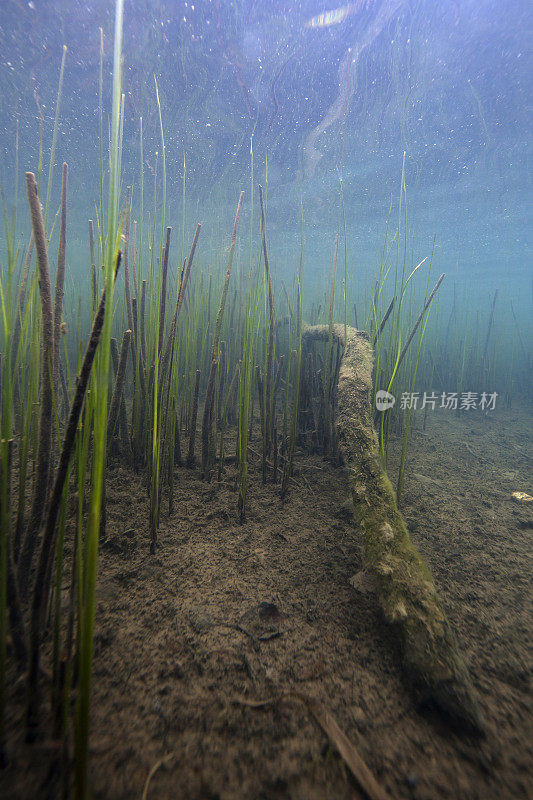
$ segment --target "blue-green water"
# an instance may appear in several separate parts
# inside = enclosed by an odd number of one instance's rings
[[[169,787],[165,797],[353,798],[349,769],[370,795],[384,797],[372,775],[398,798],[529,797],[531,749],[527,737],[530,530],[533,499],[530,447],[533,362],[532,182],[533,12],[532,0],[343,0],[197,0],[0,0],[0,425],[0,796],[147,797],[151,779]],[[377,643],[379,606],[402,648],[392,660]],[[322,729],[313,733],[283,702],[302,699]],[[415,691],[412,702],[394,676],[400,663]],[[435,577],[440,603],[418,549]],[[418,720],[418,702],[433,714]]]
[[[305,293],[308,301],[320,298],[328,286],[335,233],[341,232],[342,271],[346,257],[349,297],[362,303],[373,287],[386,234],[396,229],[404,152],[407,202],[408,261],[414,265],[434,249],[433,274],[446,273],[439,300],[444,310],[458,292],[472,313],[487,318],[492,294],[499,289],[496,318],[502,346],[511,348],[516,329],[510,308],[511,301],[529,354],[532,304],[531,242],[532,58],[533,11],[527,0],[367,0],[336,6],[315,0],[165,1],[125,0],[123,178],[138,192],[140,179],[139,136],[142,116],[145,191],[151,194],[160,146],[154,75],[158,81],[167,146],[169,224],[182,223],[181,194],[184,158],[186,170],[188,236],[200,218],[213,256],[220,247],[221,233],[229,228],[237,191],[250,185],[252,143],[255,180],[268,183],[268,211],[273,278],[289,281],[300,261],[300,216],[303,209]],[[102,27],[104,51],[104,151],[107,145],[111,90],[113,2],[85,2],[4,0],[0,12],[0,181],[9,200],[14,186],[14,151],[17,127],[19,132],[19,183],[25,169],[37,167],[39,115],[44,119],[44,163],[47,168],[63,43],[68,47],[55,161],[69,161],[72,193],[69,229],[71,271],[86,269],[87,224],[99,195],[98,78]],[[28,231],[26,208],[19,202],[20,227]],[[59,195],[60,169],[55,171],[54,199]],[[342,175],[346,239],[338,176]]]

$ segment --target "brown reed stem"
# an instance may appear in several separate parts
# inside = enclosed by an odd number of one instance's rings
[[[134,220],[133,225],[132,237],[133,241],[133,248],[132,269],[133,281],[134,285],[135,295],[137,297],[139,296],[138,287],[137,273],[136,268],[136,253],[137,231],[137,222],[138,221]]]
[[[118,368],[108,416],[108,455],[110,445],[114,435],[119,416],[120,406],[122,398],[127,366],[128,349],[130,346],[132,331],[128,329],[124,332],[121,347]]]
[[[129,275],[129,233],[131,206],[131,202],[132,190],[130,185],[126,190],[125,210],[123,251],[124,273],[125,291],[126,309],[129,329],[133,331],[133,319]]]
[[[395,297],[393,297],[389,305],[381,322],[377,332],[373,339],[373,345],[375,345],[377,340],[383,331],[387,321],[393,309],[395,302]]]
[[[18,568],[18,577],[22,598],[26,595],[29,584],[31,565],[37,537],[47,504],[47,492],[50,464],[50,453],[52,426],[53,393],[52,380],[53,352],[53,315],[49,265],[45,230],[42,209],[37,192],[37,185],[34,173],[26,172],[26,184],[38,264],[39,284],[42,312],[41,397],[39,419],[36,475],[29,523],[23,543]]]
[[[91,313],[94,315],[96,311],[97,295],[97,277],[94,247],[94,224],[92,219],[89,219],[88,223],[89,233],[90,256],[91,278]]]
[[[15,655],[20,664],[27,664],[28,652],[26,637],[26,632],[19,592],[15,561],[14,563],[12,548],[8,545],[7,562],[7,602],[8,606],[10,627]]]
[[[263,482],[266,482],[266,453],[264,444],[265,416],[264,384],[264,383],[260,365],[255,365],[255,374],[259,399],[260,413],[261,429],[263,433],[263,442],[262,465]]]
[[[162,374],[164,375],[172,353],[179,313],[184,300],[185,292],[190,274],[196,248],[201,228],[201,223],[198,223],[196,228],[188,258],[181,272],[176,304],[174,313],[170,328],[162,364]]]
[[[190,468],[194,466],[195,462],[195,446],[196,432],[198,408],[198,401],[201,370],[196,370],[195,386],[189,435],[189,445],[186,466]]]
[[[202,449],[201,464],[201,475],[202,479],[209,479],[210,443],[212,434],[213,416],[213,408],[215,396],[215,386],[217,366],[218,360],[211,363],[204,407],[201,438]]]
[[[181,467],[183,463],[181,447],[180,422],[180,418],[174,400],[172,413],[176,416],[175,423],[174,450],[174,463]]]
[[[189,257],[184,261],[180,275],[175,311],[171,323],[164,354],[162,358],[160,374],[160,394],[162,399],[166,380],[167,385],[166,394],[166,401],[164,405],[164,418],[162,430],[166,430],[174,356],[174,347],[178,318],[183,302],[201,227],[198,223],[194,236]],[[179,420],[175,420],[174,446],[170,445],[168,449],[169,498],[169,512],[172,513],[173,470],[175,462],[182,463],[179,427]],[[170,241],[170,227],[167,231],[167,254]]]
[[[118,422],[120,435],[125,453],[128,458],[131,456],[131,444],[128,431],[126,406],[124,396],[124,392],[121,393],[119,415]],[[111,354],[113,365],[113,370],[116,381],[119,370],[120,359],[117,340],[115,338],[111,338]]]
[[[236,406],[237,404],[238,383],[242,361],[239,360],[236,365],[234,373],[228,389],[227,396],[226,419],[231,422],[235,422],[237,418]]]
[[[299,351],[293,349],[290,356],[291,360],[290,369],[290,374],[294,375],[294,389],[292,405],[292,413],[291,432],[289,437],[287,457],[286,457],[283,471],[281,489],[280,495],[282,500],[286,497],[292,472],[298,415],[300,403],[301,382],[301,377],[299,374],[299,363],[301,366],[301,358],[299,361],[299,353],[301,354],[301,348],[299,345]],[[300,302],[298,306],[300,309]]]
[[[131,296],[129,269],[130,217],[131,219],[131,208],[132,190],[130,185],[126,191],[124,231],[124,255],[123,259],[124,263],[125,297],[128,323],[128,327],[133,333],[130,338],[131,356],[135,374],[136,354],[138,347],[136,320],[134,314]],[[141,388],[141,392],[145,392],[145,386],[144,373],[139,364],[139,379]],[[122,417],[122,401],[120,413]],[[134,277],[136,277],[134,268]]]
[[[26,253],[18,301],[18,310],[15,318],[12,342],[11,351],[11,369],[15,369],[21,327],[24,311],[28,277],[34,245],[33,231],[32,231]]]
[[[9,616],[9,624],[12,636],[14,651],[19,664],[24,665],[27,661],[27,649],[25,625],[20,600],[16,575],[16,570],[11,542],[8,537],[5,542],[7,561],[7,577],[6,586],[7,604]],[[10,515],[11,481],[12,469],[13,441],[11,438],[7,444],[7,484],[8,490],[7,497],[8,503],[7,514]],[[2,478],[4,463],[0,463],[0,483]]]
[[[274,338],[275,325],[274,320],[274,308],[272,287],[268,256],[266,240],[266,227],[262,185],[258,185],[260,201],[261,213],[262,245],[268,291],[269,311],[269,327],[267,351],[267,358],[265,379],[264,422],[264,458],[266,459],[270,454],[270,448],[272,436],[272,390],[273,372]],[[263,465],[263,480],[266,481],[266,462]]]
[[[158,353],[161,354],[163,343],[165,324],[166,300],[167,282],[168,266],[171,232],[171,227],[167,227],[166,234],[166,240],[163,253],[162,274],[162,280],[160,302],[159,325],[159,342]]]
[[[57,390],[59,385],[60,371],[60,351],[61,323],[63,307],[66,250],[67,199],[68,183],[68,167],[67,163],[63,163],[62,171],[60,228],[56,278],[54,303],[53,346],[53,383]]]
[[[92,266],[96,266],[95,254],[94,239],[94,223],[92,219],[89,219],[88,222],[89,235],[90,257],[90,262]]]
[[[133,297],[131,301],[132,308],[133,324],[133,340],[136,348],[138,349],[139,345],[138,315],[137,298]]]
[[[493,297],[490,316],[485,341],[483,355],[483,361],[485,361],[487,354],[488,346],[493,325],[495,306],[498,294],[498,289],[496,289]]]
[[[202,432],[202,477],[207,477],[209,470],[209,456],[211,431],[213,422],[216,376],[219,358],[219,343],[222,323],[229,284],[240,214],[245,191],[241,191],[238,202],[234,223],[228,258],[228,264],[216,321],[212,348],[210,369],[205,399]]]
[[[396,368],[396,372],[399,369],[404,357],[425,313],[432,301],[446,274],[442,273],[439,278],[417,319],[409,336],[400,354]]]
[[[222,419],[224,403],[224,395],[226,380],[227,365],[226,362],[226,345],[225,341],[221,341],[220,345],[219,366],[218,402],[217,407],[217,421],[218,425],[222,425]]]
[[[277,396],[281,379],[285,357],[285,354],[281,354],[279,359],[274,382],[273,395],[273,406],[274,416],[276,410]]]
[[[126,310],[128,322],[128,327],[132,334],[129,339],[130,343],[132,361],[135,379],[136,377],[137,351],[139,346],[137,334],[137,321],[134,316],[130,285],[129,266],[130,225],[132,190],[129,185],[126,190],[124,229],[124,272],[125,292]],[[132,455],[131,443],[127,434],[127,424],[124,424],[125,414],[125,405],[122,397],[120,408],[121,425],[125,434],[124,440],[128,451],[128,455]],[[143,403],[146,395],[146,385],[144,369],[144,360],[140,359],[138,374]],[[134,425],[135,403],[132,403],[132,429]],[[135,265],[133,269],[135,287],[136,285]],[[142,336],[144,334],[144,324],[141,323]]]
[[[314,367],[313,356],[310,351],[307,356],[307,362],[305,366],[306,378],[307,413],[307,447],[310,452],[314,452],[316,443],[316,426],[313,405],[313,387]]]
[[[523,355],[527,365],[528,359],[527,353],[526,351],[522,337],[520,328],[515,312],[512,301],[511,300],[510,305],[511,309],[516,328]]]
[[[278,472],[278,452],[277,429],[276,425],[273,429],[273,467],[272,482],[277,484]]]
[[[329,450],[330,429],[329,420],[326,415],[326,410],[325,391],[321,368],[317,372],[317,377],[319,397],[319,409],[317,430],[318,440],[322,447],[322,454],[325,459],[327,457]]]
[[[141,285],[141,295],[140,318],[140,343],[143,369],[145,368],[146,362],[146,340],[145,329],[146,307],[147,282],[144,278]]]
[[[32,597],[30,627],[30,654],[28,678],[28,702],[26,718],[27,729],[26,736],[27,741],[34,740],[38,721],[39,697],[39,670],[41,637],[44,626],[50,588],[51,567],[57,535],[56,530],[57,517],[61,506],[61,500],[73,448],[75,443],[77,429],[97,347],[99,342],[103,326],[105,313],[105,288],[95,318],[80,372],[76,382],[75,392],[70,411],[44,530]],[[115,278],[121,262],[121,251],[118,252],[115,270]]]

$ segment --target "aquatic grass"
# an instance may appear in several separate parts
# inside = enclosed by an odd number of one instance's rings
[[[435,296],[445,276],[446,275],[442,274],[428,297],[429,282],[431,273],[431,265],[433,258],[433,252],[428,273],[424,306],[417,319],[400,355],[399,366],[417,330],[422,320],[425,320],[418,340],[416,353],[414,364],[411,368],[410,392],[414,393],[421,353],[429,312]],[[410,429],[412,414],[412,407],[409,406],[404,426],[404,430],[396,490],[396,500],[399,506],[401,500],[406,462],[408,438]]]
[[[58,387],[60,380],[60,345],[65,273],[66,243],[67,209],[68,171],[68,165],[63,163],[62,172],[61,195],[60,207],[61,211],[59,240],[53,311],[53,338],[52,371],[53,386]]]
[[[150,501],[150,553],[155,553],[159,520],[160,490],[160,451],[161,439],[159,397],[159,377],[160,355],[162,344],[162,336],[164,321],[164,307],[166,292],[166,269],[163,262],[168,258],[168,249],[164,245],[164,233],[166,202],[167,177],[166,170],[166,149],[160,101],[157,81],[154,75],[155,88],[162,150],[162,204],[160,241],[159,250],[159,262],[162,268],[158,272],[156,294],[154,301],[154,321],[155,340],[153,346],[153,359],[151,369],[151,379],[153,374],[152,410],[151,414],[152,426],[152,440],[150,466],[151,478]],[[154,230],[155,228],[157,189],[156,174],[154,181]],[[167,246],[170,247],[170,232],[167,231]]]
[[[34,409],[38,406],[39,392],[39,365],[40,337],[38,333],[37,292],[37,271],[33,279],[24,307],[22,322],[17,339],[17,347],[12,347],[12,369],[14,377],[13,396],[17,396],[20,407],[20,417],[18,425],[18,493],[16,519],[13,533],[12,548],[15,559],[18,561],[24,526],[26,499],[26,486],[29,463],[29,454],[36,451],[32,446],[33,432],[36,426]],[[19,317],[22,310],[19,302]],[[15,345],[15,335],[12,343]]]
[[[175,462],[181,462],[181,450],[179,426],[179,421],[177,417],[179,385],[180,351],[180,342],[177,336],[178,321],[188,288],[192,265],[202,225],[198,222],[194,235],[188,259],[183,263],[177,286],[177,294],[175,308],[167,338],[167,342],[162,363],[162,393],[164,389],[164,382],[167,382],[166,398],[164,403],[165,417],[163,425],[166,435],[167,476],[169,497],[169,514],[173,506],[173,490],[174,468]],[[194,397],[195,408],[194,415],[194,431],[191,436],[188,458],[189,466],[194,460],[194,445],[200,376],[197,373]]]
[[[24,261],[24,265],[20,283],[16,305],[16,311],[11,339],[11,363],[14,367],[17,362],[19,339],[22,322],[24,316],[26,303],[26,295],[29,275],[30,265],[32,259],[34,244],[33,233],[32,231],[29,241]]]
[[[28,172],[25,177],[38,265],[41,308],[42,341],[41,354],[41,387],[36,477],[34,484],[30,518],[22,544],[18,568],[19,583],[22,596],[26,596],[29,586],[31,566],[38,532],[47,504],[47,493],[50,465],[50,453],[52,430],[52,401],[54,391],[52,381],[53,357],[53,313],[49,263],[45,229],[41,207],[37,192],[37,185],[34,173]]]
[[[228,264],[225,276],[220,303],[216,319],[213,339],[210,370],[207,385],[202,430],[202,460],[201,471],[204,478],[209,479],[209,473],[211,468],[210,455],[212,431],[215,402],[215,385],[219,362],[219,342],[232,267],[240,215],[245,191],[241,191],[238,202],[228,256]]]
[[[301,370],[302,358],[303,325],[302,314],[302,278],[304,258],[304,219],[303,200],[300,196],[300,251],[299,266],[296,278],[296,328],[297,350],[291,349],[290,357],[288,361],[286,384],[286,392],[283,427],[284,439],[287,443],[286,448],[286,456],[283,470],[280,495],[282,499],[286,497],[292,475],[298,428],[298,415],[300,403]],[[289,384],[291,369],[294,375],[293,388],[293,395],[290,419],[290,427],[288,423],[289,413]],[[289,347],[292,347],[292,319],[289,315]]]
[[[243,349],[239,374],[239,401],[237,431],[238,497],[238,509],[239,519],[242,524],[246,519],[246,515],[248,495],[248,445],[252,415],[253,380],[254,370],[254,357],[260,322],[259,315],[260,292],[259,279],[249,287],[245,303],[244,311]]]
[[[387,393],[391,393],[401,364],[418,326],[420,322],[421,317],[409,335],[404,345],[402,342],[402,307],[405,294],[411,280],[420,267],[426,262],[427,258],[425,256],[412,270],[406,279],[402,279],[399,289],[398,309],[396,313],[394,332],[389,351],[393,349],[396,354],[389,367],[390,371],[386,388]],[[388,433],[388,427],[384,424],[390,420],[390,415],[385,413],[381,414],[379,437],[380,435],[380,450],[382,457],[386,464],[386,444]],[[436,286],[435,291],[439,288]]]
[[[265,269],[265,278],[268,301],[268,317],[266,354],[263,403],[264,407],[263,432],[263,457],[262,462],[263,482],[266,482],[267,460],[270,455],[273,436],[273,421],[275,411],[272,400],[274,355],[275,341],[275,326],[273,293],[266,239],[266,220],[262,186],[258,183],[261,217],[261,236],[263,260]]]
[[[60,108],[62,97],[66,57],[68,51],[66,45],[63,45],[58,88],[55,111],[53,131],[48,172],[48,178],[45,204],[44,209],[44,227],[46,231],[48,220],[48,215],[51,196],[57,139],[59,123]],[[38,188],[38,180],[36,180],[36,185]]]
[[[99,27],[99,64],[98,97],[98,140],[99,162],[99,185],[100,189],[99,198],[99,214],[103,216],[104,212],[104,175],[103,152],[103,71],[104,49],[104,43],[103,28]],[[94,312],[96,314],[96,299]]]
[[[219,425],[220,429],[219,436],[218,463],[217,481],[221,482],[224,469],[224,462],[225,454],[224,445],[229,413],[231,407],[232,421],[234,417],[234,403],[235,387],[237,384],[240,372],[241,362],[238,361],[231,381],[224,395],[223,404],[220,415]],[[226,386],[228,385],[226,378]]]
[[[130,466],[129,439],[134,451],[134,469],[142,471],[149,495],[148,524],[157,530],[162,494],[168,490],[169,514],[173,509],[173,488],[183,454],[204,476],[230,474],[236,483],[238,517],[243,522],[252,500],[247,463],[257,438],[257,400],[261,408],[262,474],[275,482],[281,470],[281,496],[285,498],[292,479],[297,442],[316,447],[314,423],[299,437],[299,412],[303,409],[321,424],[333,425],[341,337],[333,336],[335,319],[344,318],[344,339],[347,334],[348,300],[354,300],[353,319],[366,320],[376,353],[375,387],[415,388],[421,379],[449,381],[454,359],[442,359],[442,351],[462,355],[463,379],[495,380],[502,371],[502,352],[495,343],[501,331],[501,304],[469,319],[464,338],[452,331],[453,342],[442,341],[446,321],[432,311],[438,284],[430,294],[429,272],[420,316],[419,284],[407,266],[416,262],[411,235],[407,233],[403,175],[397,232],[386,234],[375,284],[358,285],[352,298],[347,276],[346,212],[340,172],[341,224],[336,240],[329,294],[311,300],[310,322],[325,321],[330,335],[317,351],[302,353],[303,202],[301,198],[301,264],[291,288],[287,279],[276,292],[270,272],[266,195],[260,189],[261,222],[254,227],[253,138],[250,143],[251,161],[250,236],[248,249],[236,229],[242,196],[239,202],[229,256],[209,238],[194,276],[191,267],[200,227],[196,229],[189,258],[184,258],[187,208],[194,206],[187,194],[185,154],[181,184],[181,255],[175,266],[172,258],[170,228],[167,224],[165,139],[156,81],[161,146],[158,150],[150,208],[145,219],[143,134],[140,120],[140,180],[127,181],[121,170],[125,96],[115,82],[121,61],[115,58],[113,116],[111,127],[109,199],[104,222],[103,166],[100,152],[100,200],[89,228],[90,305],[78,300],[78,337],[64,341],[64,357],[60,359],[58,329],[63,316],[53,316],[55,384],[64,384],[63,398],[76,394],[75,374],[82,368],[82,331],[88,315],[92,319],[101,290],[107,290],[109,265],[122,247],[126,283],[113,287],[88,394],[80,410],[63,488],[47,511],[56,514],[44,570],[46,587],[39,600],[50,599],[52,609],[53,735],[63,737],[63,767],[66,773],[71,701],[75,701],[75,785],[78,798],[88,796],[87,752],[96,569],[99,538],[105,513],[105,464],[108,448],[114,445],[112,465]],[[24,253],[17,252],[15,235],[9,235],[7,280],[4,264],[1,277],[7,312],[2,343],[2,468],[1,485],[2,543],[7,536],[8,546],[2,550],[0,610],[3,625],[5,669],[5,614],[16,615],[18,602],[9,603],[10,560],[18,559],[25,518],[25,496],[38,450],[39,354],[42,341],[40,301],[30,244],[18,286],[15,281]],[[404,423],[397,496],[401,497],[407,443],[413,417],[409,413]],[[25,629],[10,616],[9,624],[22,671]],[[126,330],[112,393],[111,342]],[[52,425],[55,419],[57,445],[64,437],[59,394],[52,396]],[[65,282],[64,316],[76,317],[76,288]],[[344,228],[344,279],[341,293],[336,287],[339,238]],[[203,405],[202,463],[195,464],[196,426]],[[68,499],[75,500],[75,534],[69,542]],[[63,228],[62,201],[45,244]],[[16,457],[11,519],[9,505],[10,457]],[[60,590],[69,569],[69,607],[64,612]],[[273,309],[287,308],[288,326],[277,328]],[[484,367],[472,368],[483,349],[487,328],[490,333]],[[231,436],[236,445],[236,468],[225,451]],[[459,326],[468,314],[454,303],[454,321]],[[214,221],[215,235],[221,236],[222,216]],[[505,364],[506,379],[509,383],[515,366]],[[256,370],[261,384],[256,395],[254,380]],[[287,262],[291,254],[288,245],[282,249]],[[33,623],[43,636],[44,622]],[[11,420],[4,416],[7,397]],[[12,527],[3,528],[6,512]],[[16,217],[7,215],[13,231]],[[38,702],[38,688],[29,697]],[[174,206],[169,201],[168,222]]]
[[[61,570],[62,539],[64,532],[64,519],[71,455],[74,448],[79,421],[87,388],[91,374],[93,363],[104,325],[106,302],[106,289],[104,292],[96,316],[84,359],[76,384],[76,391],[74,396],[64,437],[63,445],[48,509],[40,551],[39,561],[34,582],[31,609],[29,674],[28,679],[27,737],[31,742],[35,737],[39,699],[38,685],[40,646],[50,587],[50,575],[52,560],[58,533],[56,526],[58,512],[62,519],[59,530],[60,544],[56,566],[60,578]],[[120,250],[116,262],[115,275],[120,263]]]
[[[108,413],[108,452],[117,427],[121,411],[126,374],[128,354],[132,337],[132,331],[128,329],[124,331],[116,373],[115,382]]]
[[[88,794],[87,781],[90,701],[95,607],[95,595],[98,555],[98,545],[107,440],[107,404],[112,314],[108,313],[104,318],[93,390],[95,399],[92,480],[86,532],[82,603],[79,609],[79,677],[75,721],[75,794],[78,800],[85,800]],[[118,208],[120,184],[119,145],[122,73],[123,0],[116,0],[115,17],[112,111],[109,164],[108,214],[106,240],[104,282],[108,309],[113,309],[114,274],[120,237]]]
[[[329,330],[327,347],[325,377],[324,382],[324,399],[323,440],[324,456],[329,455],[333,441],[333,410],[331,401],[331,397],[333,389],[333,381],[334,377],[332,368],[333,356],[334,313],[335,291],[337,265],[338,247],[338,233],[335,238],[330,294],[328,329]]]
[[[18,249],[15,244],[15,214],[8,217],[4,200],[5,258],[5,267],[0,278],[0,291],[2,334],[2,348],[3,356],[0,362],[1,374],[0,471],[0,765],[4,766],[6,762],[5,745],[6,683],[8,600],[8,577],[9,571],[13,572],[14,566],[10,565],[12,540],[11,505],[12,412],[14,391],[11,337],[14,323],[13,317],[14,297],[14,278],[18,257]]]
[[[238,497],[237,506],[240,523],[245,523],[248,505],[248,450],[253,418],[254,393],[253,382],[255,372],[254,365],[261,320],[260,306],[262,290],[259,261],[254,262],[253,253],[253,230],[250,224],[249,237],[247,287],[243,308],[241,356],[239,360],[239,382],[236,455],[237,459],[237,481]],[[250,181],[251,187],[250,215],[253,219],[253,149],[251,141],[250,153],[251,159]]]
[[[343,293],[344,328],[344,339],[345,345],[347,340],[347,309],[348,277],[348,264],[347,241],[346,215],[344,199],[343,179],[342,168],[337,167],[337,171],[339,183],[340,201],[342,220],[344,251],[344,270]],[[357,319],[355,319],[355,326],[357,329]],[[356,313],[354,317],[358,317]]]
[[[302,374],[302,331],[301,308],[301,288],[299,278],[297,291],[298,297],[297,302],[298,316],[296,337],[297,341],[297,349],[291,351],[291,369],[294,376],[293,383],[293,394],[290,418],[290,423],[286,457],[283,471],[280,495],[283,500],[286,496],[288,491],[290,480],[292,476],[298,429],[298,413],[300,405],[300,394]]]

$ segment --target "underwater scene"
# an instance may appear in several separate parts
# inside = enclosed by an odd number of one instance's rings
[[[533,537],[533,5],[523,0],[0,0],[0,797],[21,800],[514,800],[533,797],[533,738],[531,693]]]

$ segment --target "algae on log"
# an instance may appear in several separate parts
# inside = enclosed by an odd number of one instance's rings
[[[484,722],[476,701],[471,680],[459,650],[456,638],[439,600],[428,568],[411,541],[405,522],[397,507],[394,490],[380,463],[378,441],[373,425],[371,405],[373,354],[367,334],[350,327],[346,328],[346,344],[344,325],[334,325],[333,336],[344,348],[338,379],[338,408],[337,417],[338,443],[348,470],[356,520],[363,534],[365,565],[376,579],[379,602],[386,620],[398,632],[405,672],[419,699],[425,704],[437,707],[454,723],[471,732],[484,733]],[[303,326],[303,337],[307,341],[328,341],[330,330],[327,325]]]

